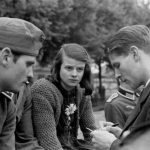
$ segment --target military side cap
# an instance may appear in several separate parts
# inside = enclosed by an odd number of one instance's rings
[[[37,27],[31,23],[27,21],[21,19],[15,18],[4,17],[0,17],[0,48],[8,47],[13,50],[11,51],[17,52],[21,54],[33,56],[35,56],[37,55],[39,50],[42,46],[42,42],[45,38],[45,36],[43,32]]]

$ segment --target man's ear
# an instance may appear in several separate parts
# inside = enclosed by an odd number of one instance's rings
[[[132,55],[132,56],[135,61],[139,61],[140,57],[139,50],[139,48],[135,46],[131,46],[130,49],[130,55]]]
[[[13,59],[13,55],[10,48],[6,47],[2,49],[0,53],[0,63],[5,66],[6,66],[11,62],[12,64],[11,60]]]

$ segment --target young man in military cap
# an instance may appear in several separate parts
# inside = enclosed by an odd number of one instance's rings
[[[35,61],[35,57],[38,53],[38,51],[42,46],[42,40],[44,39],[44,35],[42,31],[31,23],[28,22],[24,20],[15,18],[1,17],[0,20],[0,93],[0,129],[0,149],[3,150],[14,150],[15,148],[15,139],[14,134],[16,123],[16,116],[15,109],[16,109],[11,98],[6,92],[7,91],[15,93],[17,93],[26,82],[27,80],[27,76],[29,72],[29,68],[33,65]]]

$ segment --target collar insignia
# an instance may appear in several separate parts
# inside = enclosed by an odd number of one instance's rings
[[[137,96],[133,91],[126,89],[120,86],[118,89],[118,94],[120,94],[122,96],[131,100],[136,100],[136,96]]]
[[[118,97],[118,93],[115,93],[111,95],[106,102],[110,102],[117,97]]]
[[[14,93],[6,91],[4,92],[0,92],[7,97],[7,98],[12,99],[14,94]]]

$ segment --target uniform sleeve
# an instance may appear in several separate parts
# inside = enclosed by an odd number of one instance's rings
[[[33,129],[31,109],[32,104],[31,101],[31,92],[29,88],[30,87],[26,87],[24,91],[23,96],[21,100],[23,100],[23,109],[21,118],[20,119],[16,126],[16,132],[15,130],[16,140],[16,150],[45,150],[38,144],[37,140],[34,135]],[[24,100],[22,99],[26,99]]]
[[[104,108],[106,121],[112,122],[115,123],[119,123],[119,127],[122,128],[124,127],[125,122],[124,117],[117,106],[117,105],[114,104],[109,102],[106,102],[105,107]]]
[[[14,135],[16,123],[16,109],[14,104],[11,100],[8,104],[8,109],[7,107],[8,112],[6,120],[3,126],[3,128],[0,138],[0,150],[15,150],[15,137]]]
[[[116,139],[111,145],[110,150],[118,150],[119,148],[119,144],[121,143],[120,139]]]
[[[54,115],[54,111],[51,102],[54,102],[55,100],[53,95],[49,89],[42,88],[41,87],[39,91],[39,89],[35,87],[32,88],[33,107],[33,118],[35,130],[36,135],[39,141],[39,144],[46,150],[62,150],[61,144],[60,143],[57,137],[56,128],[56,124]]]
[[[80,109],[82,109],[81,113],[82,111],[82,113],[80,117],[80,122],[79,120],[81,130],[83,134],[85,140],[90,141],[91,141],[92,137],[90,135],[90,131],[86,129],[87,127],[93,130],[96,129],[96,125],[94,116],[92,107],[91,98],[90,96],[86,96],[84,100],[82,100]],[[85,103],[82,103],[83,102]]]

